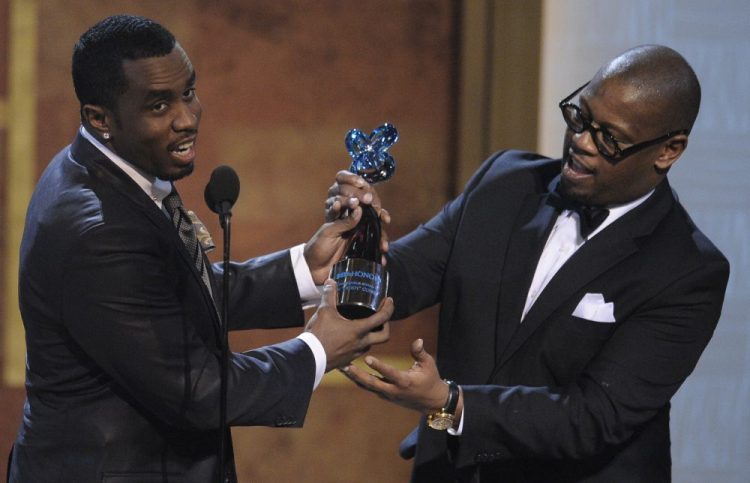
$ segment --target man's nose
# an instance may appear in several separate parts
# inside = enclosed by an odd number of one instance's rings
[[[598,154],[598,151],[595,140],[590,128],[586,128],[580,133],[573,133],[571,142],[574,150],[584,154],[594,155]]]
[[[179,110],[173,121],[173,128],[175,131],[196,130],[199,124],[201,115],[201,107],[197,100],[192,101],[194,102],[184,102],[180,103]]]

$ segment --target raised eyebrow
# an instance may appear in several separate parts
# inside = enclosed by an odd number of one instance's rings
[[[155,90],[149,91],[146,97],[146,103],[150,103],[159,100],[169,100],[174,97],[172,91],[167,89],[163,90]]]
[[[146,102],[149,103],[159,100],[172,100],[175,96],[172,90],[165,89],[163,90],[155,90],[149,91],[146,97]],[[196,78],[196,74],[193,70],[186,83],[186,89],[193,88],[195,84]]]
[[[186,83],[186,88],[191,88],[195,86],[197,75],[196,77],[196,72],[194,69],[191,74]]]

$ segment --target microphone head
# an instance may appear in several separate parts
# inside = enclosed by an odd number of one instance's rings
[[[220,214],[225,214],[229,213],[239,194],[239,179],[234,169],[227,165],[223,165],[214,169],[205,188],[204,195],[205,200],[209,208],[214,212]]]

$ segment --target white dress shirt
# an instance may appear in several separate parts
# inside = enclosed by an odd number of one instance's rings
[[[102,144],[81,125],[80,130],[81,135],[89,141],[119,168],[124,172],[152,199],[159,209],[163,209],[163,200],[172,191],[172,182],[151,176],[122,158]],[[320,293],[313,280],[308,266],[304,257],[304,244],[290,248],[290,255],[300,296],[304,306],[320,299]],[[323,346],[317,337],[309,332],[303,332],[297,337],[307,344],[313,353],[316,365],[316,372],[313,389],[317,388],[325,372],[327,358]]]

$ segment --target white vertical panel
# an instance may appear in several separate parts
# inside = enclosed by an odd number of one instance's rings
[[[701,110],[686,152],[669,177],[695,222],[730,259],[732,271],[722,317],[713,339],[696,369],[672,402],[673,474],[675,482],[747,482],[750,471],[750,323],[750,204],[750,3],[746,0],[628,0],[545,0],[543,17],[539,149],[546,154],[559,157],[564,126],[557,105],[558,101],[591,77],[600,65],[618,53],[639,44],[658,43],[670,46],[684,55],[697,72],[703,91]]]

